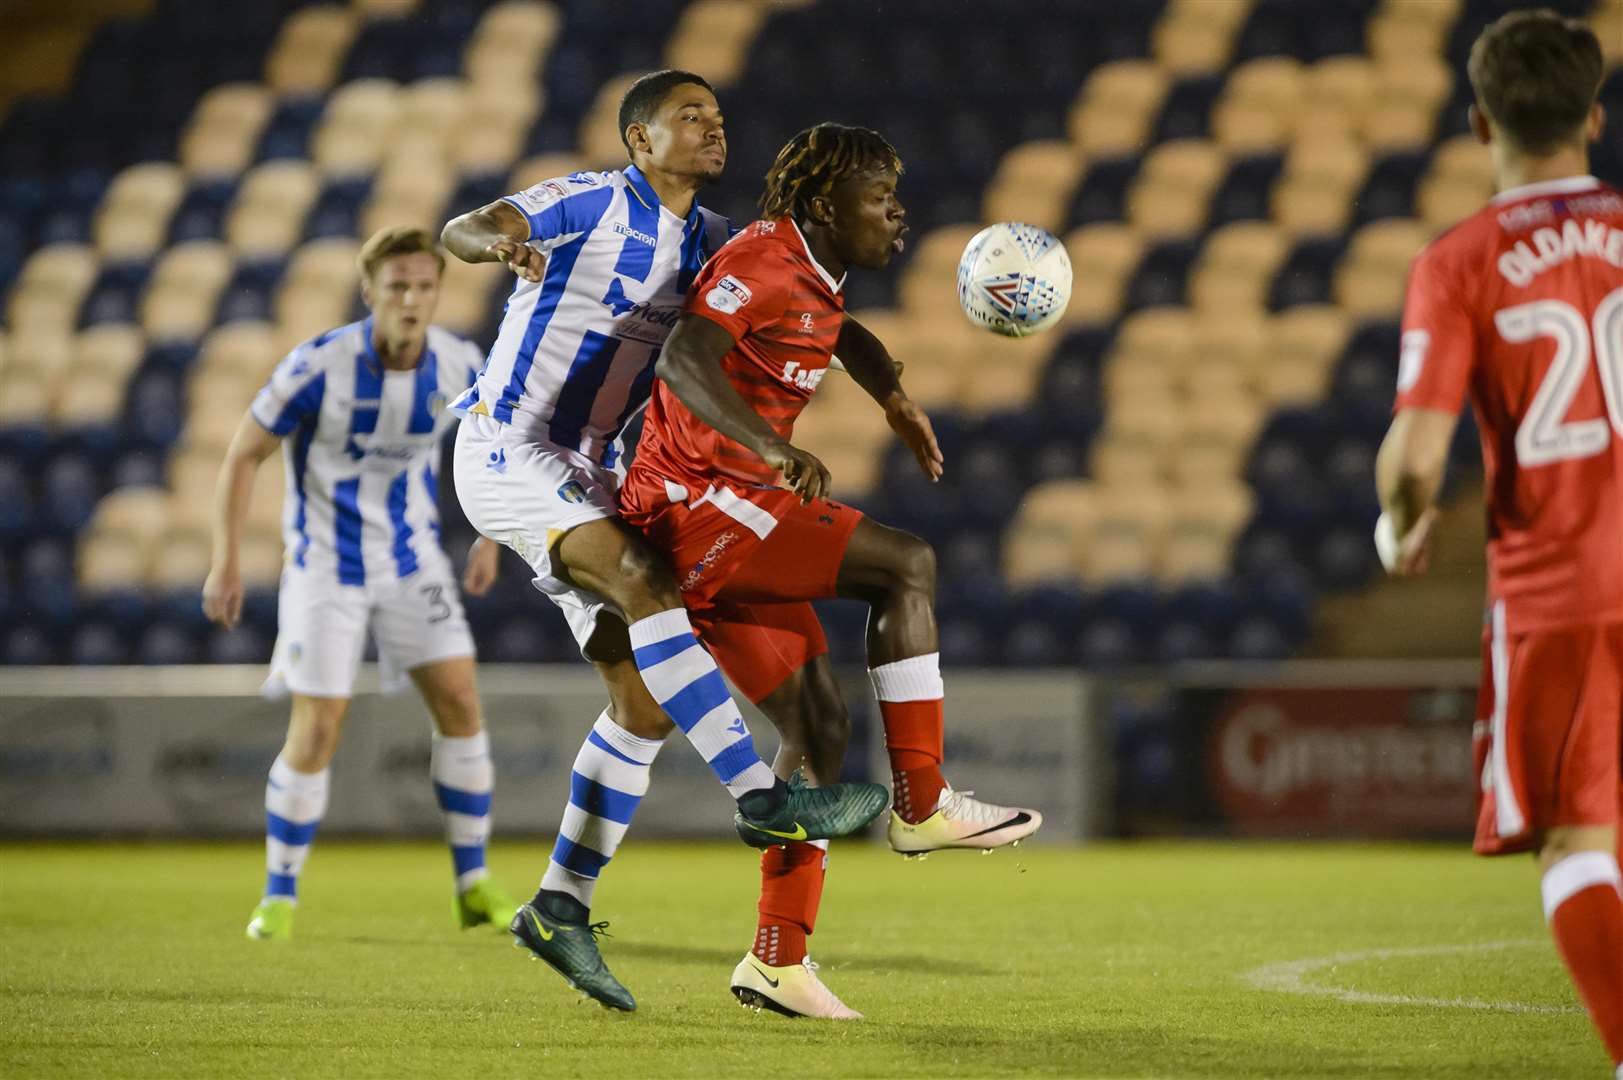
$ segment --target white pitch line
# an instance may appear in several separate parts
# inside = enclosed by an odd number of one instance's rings
[[[1537,1014],[1566,1014],[1583,1012],[1576,1007],[1535,1005],[1518,1002],[1497,1002],[1468,998],[1444,998],[1372,993],[1307,981],[1307,975],[1323,968],[1372,960],[1496,951],[1549,944],[1543,939],[1519,939],[1496,942],[1364,950],[1269,964],[1241,974],[1240,978],[1262,990],[1333,998],[1347,1003],[1412,1005]]]

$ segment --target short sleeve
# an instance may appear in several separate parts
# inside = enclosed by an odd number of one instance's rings
[[[611,174],[583,172],[543,181],[520,192],[504,196],[503,200],[522,213],[529,224],[528,242],[546,252],[568,237],[587,231],[596,226],[612,199],[614,190],[609,178]]]
[[[1426,248],[1416,260],[1411,271],[1404,308],[1395,411],[1410,408],[1427,408],[1458,414],[1463,407],[1476,351],[1476,326],[1471,314],[1459,301],[1459,290],[1435,248]]]
[[[310,345],[304,345],[295,350],[280,363],[251,403],[250,412],[261,426],[278,437],[286,436],[307,420],[319,415],[325,388],[325,373],[312,359]]]
[[[728,243],[706,263],[689,292],[684,305],[684,312],[703,317],[727,330],[736,341],[753,331],[778,321],[786,310],[793,278],[792,270],[778,252],[749,242],[748,237]]]

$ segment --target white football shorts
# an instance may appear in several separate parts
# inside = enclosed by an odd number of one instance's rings
[[[474,644],[460,601],[458,584],[448,558],[430,562],[406,578],[370,578],[366,585],[340,585],[329,574],[286,566],[280,579],[278,636],[264,693],[270,696],[292,693],[323,697],[350,697],[365,648],[369,626],[377,643],[383,691],[391,694],[405,688],[407,672],[422,665],[476,654]]]
[[[583,655],[601,612],[621,613],[601,596],[553,577],[550,550],[567,531],[586,522],[619,516],[617,495],[624,473],[603,467],[579,452],[541,441],[485,416],[470,413],[463,418],[456,437],[454,460],[455,489],[466,517],[481,534],[516,551],[534,571],[533,585],[560,608]]]

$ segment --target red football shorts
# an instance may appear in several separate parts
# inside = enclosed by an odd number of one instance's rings
[[[810,602],[774,604],[729,604],[723,601],[692,618],[694,627],[724,673],[747,699],[757,704],[783,685],[785,681],[808,663],[827,652],[827,641],[818,618]]]
[[[710,497],[694,505],[665,501],[647,508],[645,499],[624,500],[623,515],[670,558],[683,599],[696,628],[727,675],[750,700],[759,702],[808,661],[827,652],[826,638],[809,600],[835,597],[836,578],[851,536],[864,515],[858,510],[823,498],[804,505],[795,493],[781,488],[748,487],[734,488],[718,485]]]
[[[1620,730],[1623,726],[1623,624],[1600,624],[1506,636],[1502,603],[1495,605],[1485,646],[1474,751],[1482,787],[1474,850],[1489,855],[1527,851],[1536,847],[1544,830],[1559,826],[1617,826],[1620,815]]]

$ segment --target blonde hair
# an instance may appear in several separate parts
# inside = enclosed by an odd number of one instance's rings
[[[413,226],[388,226],[374,233],[361,247],[355,260],[363,279],[371,280],[381,263],[392,257],[422,252],[433,256],[442,275],[445,267],[445,257],[437,241],[427,230]]]

